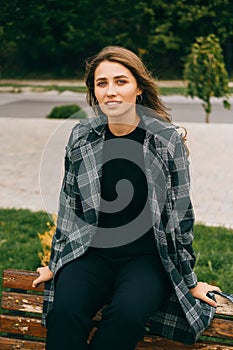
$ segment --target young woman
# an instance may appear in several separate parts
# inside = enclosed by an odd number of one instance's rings
[[[150,319],[151,331],[186,343],[193,342],[210,322],[217,303],[206,295],[210,291],[219,289],[206,283],[198,282],[193,270],[195,257],[192,247],[194,218],[189,193],[189,175],[186,151],[182,138],[171,121],[167,110],[158,96],[155,82],[139,58],[132,52],[124,48],[112,46],[105,48],[87,63],[86,84],[88,88],[87,99],[96,112],[96,117],[76,125],[72,131],[66,150],[65,163],[65,173],[60,196],[60,204],[56,231],[53,241],[50,265],[38,269],[39,277],[32,283],[35,288],[40,282],[46,282],[44,309],[44,323],[47,327],[47,350],[88,350],[133,350],[145,333],[145,324]],[[87,342],[95,313],[106,304],[100,324],[91,341]]]

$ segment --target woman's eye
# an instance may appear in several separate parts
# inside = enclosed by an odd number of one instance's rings
[[[102,87],[106,85],[106,82],[102,81],[103,82],[98,82],[97,85],[98,86]]]
[[[126,83],[126,80],[120,79],[117,81],[118,85],[122,85]]]

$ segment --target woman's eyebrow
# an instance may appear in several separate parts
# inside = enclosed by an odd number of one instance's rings
[[[114,79],[127,78],[128,80],[128,76],[121,74],[122,75],[118,75],[113,77]],[[107,80],[107,78],[105,77],[99,77],[95,79],[97,80],[95,81],[103,80]]]
[[[128,76],[122,74],[122,75],[115,76],[114,79],[124,78],[128,78]]]

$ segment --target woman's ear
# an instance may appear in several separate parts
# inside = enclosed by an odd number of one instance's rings
[[[141,95],[143,92],[143,90],[142,89],[138,87],[137,90],[137,96]]]

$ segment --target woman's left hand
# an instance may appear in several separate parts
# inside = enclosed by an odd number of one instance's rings
[[[207,284],[209,283],[203,282],[198,282],[196,286],[196,287],[190,289],[190,291],[193,296],[194,297],[203,301],[214,307],[217,307],[217,303],[213,300],[207,296],[207,293],[211,291],[217,291],[221,292],[220,288]]]

